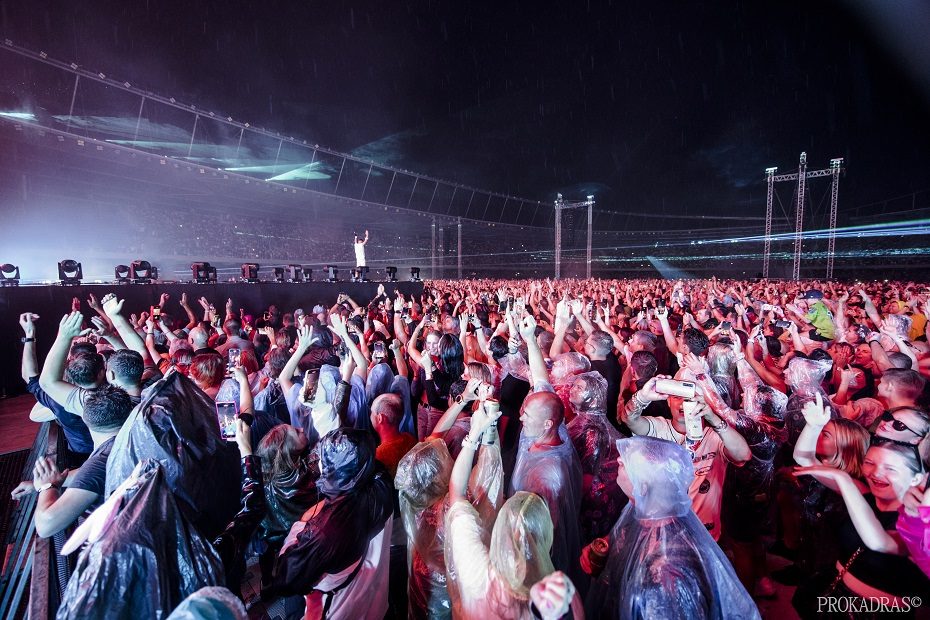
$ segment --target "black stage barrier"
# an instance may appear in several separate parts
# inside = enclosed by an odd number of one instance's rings
[[[204,297],[223,314],[227,298],[232,298],[235,313],[242,307],[256,318],[272,303],[284,313],[301,307],[308,314],[317,303],[328,309],[334,304],[339,293],[346,293],[360,305],[367,305],[377,294],[378,282],[353,283],[349,282],[332,283],[324,282],[290,283],[263,282],[259,283],[228,283],[206,284],[175,283],[139,284],[84,284],[76,286],[25,286],[0,288],[0,395],[9,396],[25,392],[25,385],[20,376],[22,348],[20,339],[23,335],[17,319],[22,312],[33,312],[41,317],[36,323],[37,350],[41,364],[56,335],[60,318],[70,311],[72,298],[77,297],[87,321],[96,314],[86,303],[91,292],[98,300],[110,291],[126,301],[122,311],[127,317],[131,313],[139,314],[158,302],[161,293],[168,293],[170,298],[164,312],[174,317],[187,318],[179,303],[182,293],[187,293],[189,304],[200,319],[203,311],[197,299]],[[422,294],[422,282],[385,282],[384,287],[390,297],[396,289],[408,298]]]

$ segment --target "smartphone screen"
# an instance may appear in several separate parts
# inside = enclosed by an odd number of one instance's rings
[[[159,320],[161,315],[161,311],[160,306],[156,305],[151,307],[151,313],[150,313],[153,320],[155,321]]]
[[[222,438],[228,441],[234,441],[236,433],[236,424],[238,409],[237,403],[232,401],[226,402],[216,402],[216,408],[217,416]]]

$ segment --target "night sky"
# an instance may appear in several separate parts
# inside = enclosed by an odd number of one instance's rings
[[[0,33],[15,43],[224,115],[377,161],[482,188],[550,201],[558,190],[570,198],[596,194],[599,208],[672,214],[764,215],[764,168],[777,164],[781,173],[796,169],[799,151],[807,150],[811,168],[826,168],[832,157],[846,157],[848,172],[841,185],[841,213],[861,205],[930,188],[930,76],[928,46],[913,34],[930,31],[928,2],[882,2],[889,20],[900,19],[912,29],[894,33],[869,11],[866,0],[807,2],[441,2],[204,2],[153,0],[82,2],[0,0]],[[819,201],[827,185],[812,187],[812,200]]]

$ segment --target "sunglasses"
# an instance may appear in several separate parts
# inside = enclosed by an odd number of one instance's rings
[[[912,429],[902,422],[894,417],[892,412],[885,410],[881,416],[881,420],[891,423],[893,429],[899,432],[907,431],[919,437],[923,437],[923,433],[920,433]]]

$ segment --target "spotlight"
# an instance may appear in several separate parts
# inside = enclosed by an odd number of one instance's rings
[[[334,265],[326,265],[327,273],[327,282],[338,282],[338,268]]]
[[[83,276],[81,263],[72,259],[66,259],[58,263],[58,272],[61,285],[80,285]]]
[[[259,265],[254,263],[246,263],[241,265],[241,279],[243,282],[254,283],[258,283],[259,279],[258,275],[259,269]]]
[[[288,281],[294,283],[302,283],[304,279],[303,269],[301,265],[291,264],[287,266],[287,268],[289,277]]]
[[[217,281],[217,270],[207,262],[198,262],[191,265],[193,281],[199,284],[215,284]]]
[[[312,282],[313,280],[312,273],[313,275],[313,269],[309,266],[303,266],[304,282]]]
[[[119,284],[130,284],[130,269],[128,266],[121,264],[115,266],[114,274],[115,278],[115,282]]]
[[[285,280],[285,269],[282,267],[273,267],[274,280],[279,283],[283,283]]]
[[[385,268],[388,278],[388,282],[397,282],[397,266],[388,266]]]
[[[20,268],[8,263],[0,265],[0,287],[11,287],[19,285],[20,275]]]
[[[410,267],[410,277],[411,281],[416,282],[421,282],[420,273],[420,267]]]
[[[157,271],[148,261],[142,260],[135,260],[130,265],[130,277],[134,284],[147,284],[157,277]]]

